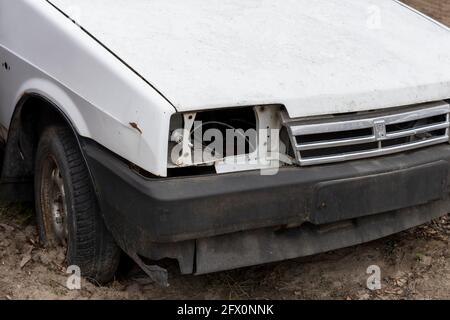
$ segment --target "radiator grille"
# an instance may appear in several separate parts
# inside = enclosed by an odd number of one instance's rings
[[[284,125],[288,130],[298,163],[304,166],[343,161],[378,156],[425,147],[449,141],[449,121],[450,105],[445,102],[436,102],[393,111],[370,113],[324,119],[307,120],[291,119],[284,114],[283,119]]]

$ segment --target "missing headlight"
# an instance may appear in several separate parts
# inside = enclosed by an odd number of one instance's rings
[[[281,106],[260,106],[217,110],[179,114],[173,115],[171,123],[169,157],[168,162],[169,174],[173,175],[173,171],[181,172],[181,168],[197,168],[195,171],[198,175],[198,168],[203,168],[210,173],[211,166],[218,173],[232,172],[259,169],[268,169],[279,166],[280,158],[280,152],[285,152],[285,145],[280,139],[281,119],[280,114]]]
[[[176,114],[172,117],[171,122],[169,153],[169,168],[177,168],[195,165],[198,166],[212,166],[215,162],[228,156],[232,156],[248,154],[255,152],[257,147],[256,140],[256,117],[253,108],[236,108],[232,109],[217,110],[194,113]]]

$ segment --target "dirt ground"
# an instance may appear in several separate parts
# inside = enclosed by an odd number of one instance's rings
[[[261,266],[202,276],[183,276],[178,273],[174,265],[169,265],[171,287],[163,288],[149,282],[142,272],[131,264],[122,266],[117,279],[107,287],[99,287],[83,280],[81,290],[71,291],[66,288],[67,276],[64,266],[64,253],[54,250],[47,250],[39,247],[32,208],[21,205],[2,207],[0,211],[0,299],[450,299],[450,216],[445,216],[431,223],[387,238],[362,245],[315,256]],[[374,264],[381,268],[381,290],[371,291],[367,288],[367,268]]]

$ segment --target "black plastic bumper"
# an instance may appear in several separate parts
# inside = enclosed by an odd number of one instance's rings
[[[264,251],[256,257],[241,260],[235,256],[246,257],[236,239],[259,233],[262,240],[264,234],[276,248],[276,242],[272,237],[274,230],[299,230],[307,223],[314,227],[321,227],[344,221],[362,221],[372,216],[374,222],[384,214],[406,208],[423,208],[440,207],[434,211],[375,235],[363,234],[353,241],[331,241],[347,246],[403,230],[445,213],[447,209],[450,153],[450,145],[442,145],[416,151],[378,158],[305,168],[282,168],[276,176],[263,176],[257,171],[217,175],[160,179],[147,179],[135,173],[125,163],[94,143],[85,140],[84,148],[97,190],[104,218],[108,227],[124,250],[152,258],[172,257],[180,260],[182,271],[200,273],[220,270],[246,265],[278,260],[324,251],[335,246],[324,243],[321,249],[301,251],[297,249],[290,253],[287,245],[275,255],[264,256]],[[216,255],[235,257],[236,262],[223,263]],[[291,239],[292,244],[303,245],[303,249],[310,245]],[[214,264],[204,262],[214,256]],[[306,231],[297,236],[297,240],[306,235]],[[192,261],[197,251],[197,261]],[[377,227],[382,228],[382,220]]]

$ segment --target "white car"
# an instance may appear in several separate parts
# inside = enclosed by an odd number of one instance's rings
[[[427,222],[450,211],[449,191],[450,29],[397,1],[389,0],[264,0],[0,0],[0,135],[5,145],[0,197],[7,200],[35,200],[38,225],[43,244],[67,246],[67,264],[80,266],[83,275],[102,283],[112,280],[123,250],[156,281],[167,285],[167,271],[157,265],[164,258],[177,259],[182,274],[201,274],[315,254],[380,238]]]

